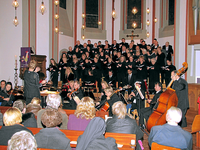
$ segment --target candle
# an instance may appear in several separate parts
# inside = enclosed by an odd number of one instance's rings
[[[15,55],[15,69],[17,69],[17,55]]]

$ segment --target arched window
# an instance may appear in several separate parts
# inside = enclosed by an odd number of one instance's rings
[[[82,29],[81,32],[81,36],[83,36],[84,34],[85,39],[106,39],[105,21],[106,20],[104,14],[105,16],[106,0],[82,0],[83,6],[83,14],[84,12],[86,16],[83,20],[82,18],[82,24],[85,25],[85,29]],[[100,25],[99,23],[100,21]]]
[[[163,37],[174,36],[174,22],[175,6],[175,1],[173,0],[161,0],[160,3],[160,22],[159,37],[161,38]]]
[[[91,28],[98,28],[98,0],[86,0],[86,27]]]
[[[59,5],[61,8],[66,9],[66,0],[60,0]]]
[[[121,0],[121,23],[119,35],[119,39],[126,37],[127,37],[126,39],[130,39],[132,38],[126,36],[128,35],[126,34],[131,34],[131,32],[134,28],[133,27],[133,23],[136,23],[136,28],[134,32],[134,34],[136,34],[140,36],[134,38],[146,38],[146,18],[146,1],[148,0]],[[132,10],[134,9],[132,8],[136,8],[137,9],[137,13],[134,14]]]
[[[134,21],[137,25],[136,29],[137,28],[141,28],[141,18],[142,20],[141,15],[141,9],[142,11],[141,6],[141,0],[128,0],[127,3],[128,1],[127,6],[127,29],[133,29],[132,24]],[[137,13],[135,14],[131,11],[135,8],[137,11]]]
[[[169,9],[168,13],[169,11],[168,17],[169,15],[168,24],[169,25],[174,25],[174,0],[169,0],[169,7],[168,11]]]

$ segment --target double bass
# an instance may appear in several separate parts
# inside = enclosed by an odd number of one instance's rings
[[[157,103],[158,104],[157,107],[150,116],[147,122],[147,129],[150,133],[151,128],[156,125],[162,125],[166,123],[166,114],[168,109],[172,106],[173,106],[177,107],[178,103],[178,98],[174,89],[170,88],[173,82],[173,80],[171,80],[171,81],[168,85],[166,89],[160,96]],[[177,75],[179,76],[185,73],[188,67],[188,65],[185,61],[182,65],[184,66],[178,70],[176,74]]]

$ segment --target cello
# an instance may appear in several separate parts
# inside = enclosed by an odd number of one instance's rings
[[[171,80],[171,81],[168,85],[166,89],[160,96],[156,105],[157,105],[157,107],[150,116],[147,122],[147,129],[150,133],[151,128],[156,125],[162,125],[166,123],[166,114],[168,109],[172,106],[173,106],[177,107],[178,103],[178,98],[174,89],[170,88],[173,82],[173,80]],[[178,70],[176,74],[177,75],[179,76],[185,73],[188,67],[188,65],[185,61],[182,65],[184,66]]]

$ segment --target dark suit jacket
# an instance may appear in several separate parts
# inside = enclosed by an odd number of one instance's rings
[[[101,137],[97,137],[97,138],[92,140],[89,144],[87,148],[87,150],[118,150],[117,145],[114,138],[110,137],[106,138],[102,135]],[[78,142],[80,141],[81,137],[80,135],[77,141]]]
[[[158,99],[162,93],[162,90],[160,91],[154,95],[154,96],[150,104],[150,106],[153,110],[153,108],[157,102]]]
[[[130,75],[126,74],[127,75],[123,78],[123,82],[122,80],[123,83],[123,86],[128,85],[132,86],[133,88],[134,86],[134,84],[136,80],[136,74],[135,76],[132,72],[132,75],[130,79],[130,81],[128,81],[128,76]]]
[[[125,118],[123,119],[118,119],[118,117],[114,115],[113,116],[113,117],[107,120],[106,125],[106,132],[120,133],[135,134],[136,134],[136,137],[137,141],[140,139],[143,137],[143,133],[140,129],[136,122],[136,120],[129,118],[131,117],[125,116]],[[139,147],[138,141],[137,144],[136,150],[140,150],[140,145]]]
[[[181,110],[189,108],[188,92],[188,83],[182,78],[177,79],[179,80],[174,81],[172,87],[176,92],[178,99],[178,105],[177,107],[181,109]]]
[[[38,148],[47,148],[56,149],[71,150],[70,144],[70,140],[66,137],[64,133],[63,133],[57,128],[43,128],[45,129],[41,129],[35,136],[36,141],[38,146]]]
[[[161,48],[165,50],[167,59],[171,61],[171,54],[173,54],[173,49],[171,45],[169,45],[168,50],[167,52],[166,50],[166,46],[165,45]]]
[[[32,135],[32,132],[30,130],[23,126],[18,124],[14,124],[16,125],[8,126],[2,126],[2,128],[0,130],[0,145],[8,145],[8,141],[12,136],[14,134],[17,132],[24,130],[25,130],[31,133]]]
[[[155,126],[151,128],[151,131],[148,138],[149,144],[151,147],[152,142],[155,142],[162,145],[174,147],[182,149],[191,150],[192,150],[192,135],[188,132],[184,130],[179,126],[175,126],[169,125],[168,123],[161,126]]]

